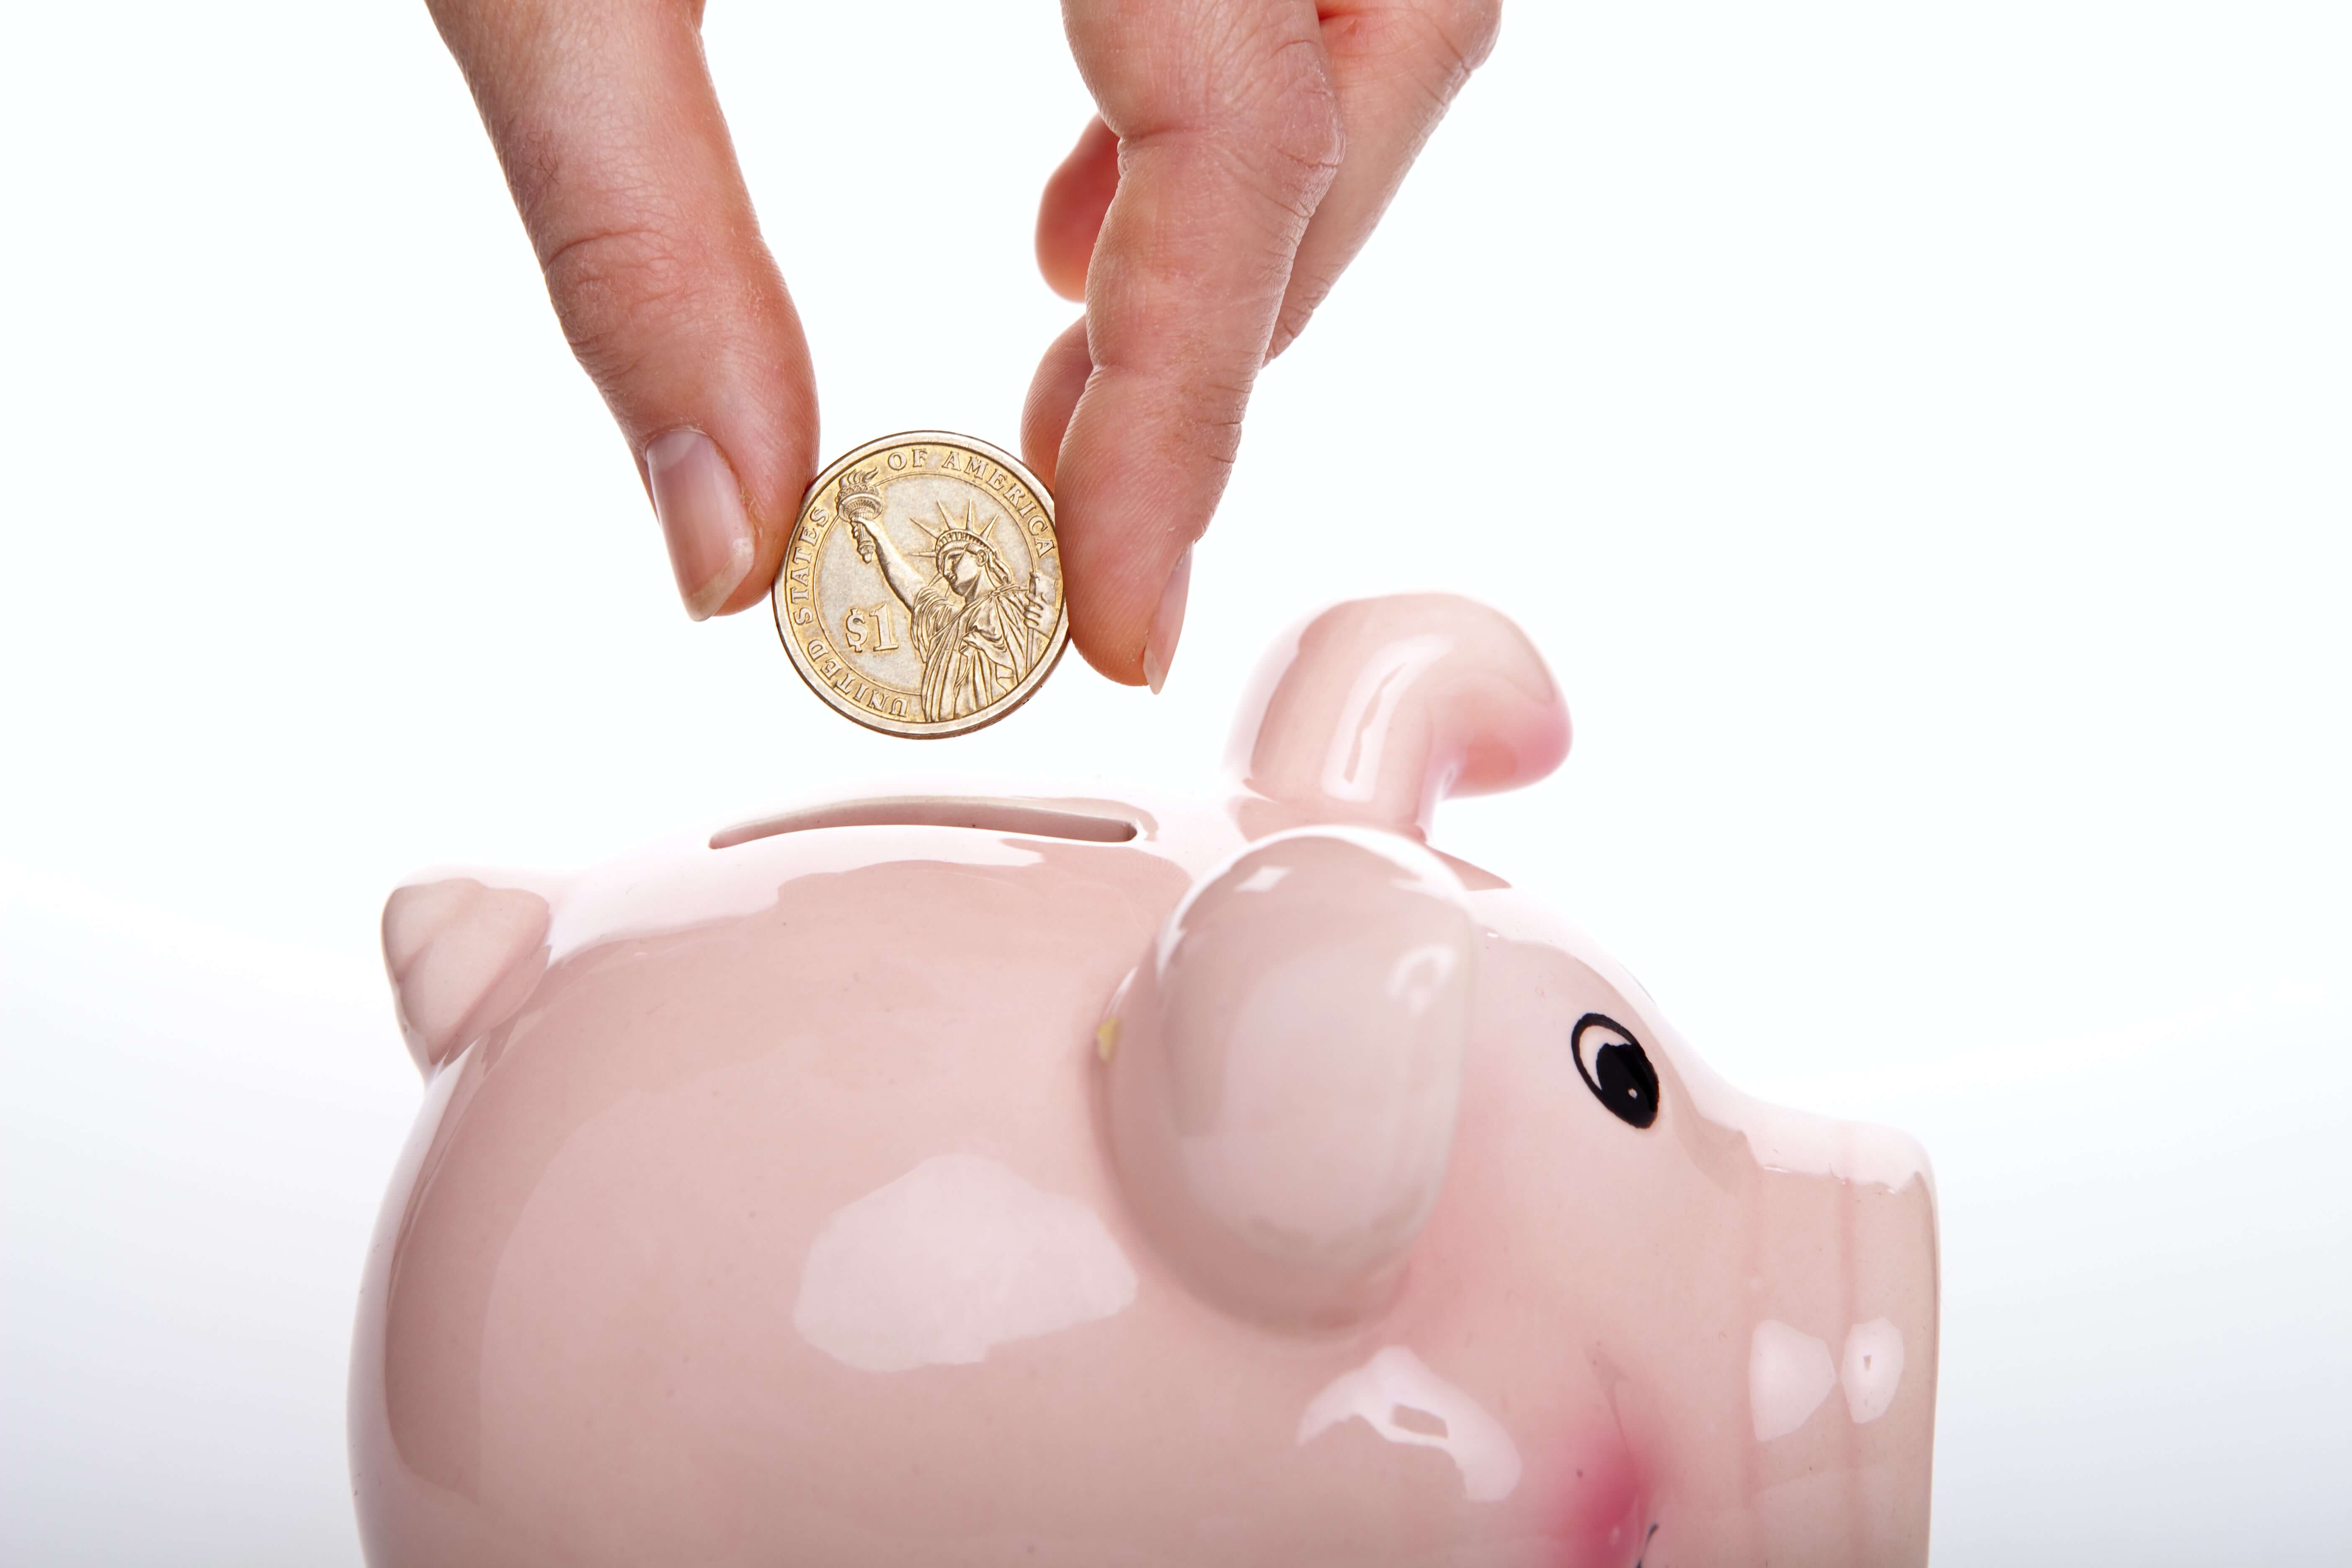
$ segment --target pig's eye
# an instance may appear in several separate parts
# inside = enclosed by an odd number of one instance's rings
[[[1647,1128],[1654,1123],[1659,1110],[1659,1081],[1641,1045],[1624,1026],[1603,1015],[1588,1013],[1576,1023],[1571,1038],[1572,1051],[1580,1075],[1601,1103],[1612,1113],[1634,1128]]]

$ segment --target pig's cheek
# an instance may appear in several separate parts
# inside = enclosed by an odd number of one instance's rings
[[[1533,1500],[1542,1511],[1545,1537],[1555,1544],[1552,1568],[1631,1568],[1640,1558],[1652,1522],[1653,1469],[1614,1429],[1601,1433],[1586,1433],[1546,1449],[1529,1468],[1541,1489]]]

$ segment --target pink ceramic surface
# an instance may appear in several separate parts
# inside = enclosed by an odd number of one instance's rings
[[[351,1405],[354,1485],[369,1561],[391,1564],[1463,1564],[1485,1568],[1924,1563],[1937,1352],[1935,1205],[1924,1157],[1901,1135],[1761,1106],[1710,1076],[1625,972],[1503,879],[1424,847],[1440,796],[1531,783],[1565,755],[1569,721],[1549,671],[1515,626],[1472,603],[1430,595],[1341,605],[1277,647],[1240,729],[1232,797],[1201,802],[898,797],[826,804],[562,879],[472,872],[404,886],[387,903],[383,936],[403,1027],[430,1088],[372,1248],[356,1335]]]

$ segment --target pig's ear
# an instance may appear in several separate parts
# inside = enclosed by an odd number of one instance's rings
[[[1549,671],[1524,633],[1502,614],[1469,600],[1444,594],[1354,600],[1326,610],[1278,644],[1262,666],[1236,730],[1233,758],[1249,791],[1273,804],[1276,821],[1365,823],[1424,836],[1439,798],[1517,787],[1544,776],[1563,760],[1570,743],[1569,714]]]
[[[1259,1321],[1307,1329],[1362,1321],[1391,1300],[1445,1176],[1457,1111],[1477,947],[1462,886],[1433,854],[1394,835],[1343,827],[1287,832],[1258,842],[1194,884],[1116,999],[1097,1039],[1106,1067],[1108,1134],[1121,1185],[1162,1254],[1202,1296]]]
[[[414,883],[396,889],[386,901],[382,922],[383,945],[401,1026],[412,1055],[427,1078],[458,1051],[513,1015],[547,968],[551,904],[540,892],[490,885],[471,877],[459,877]]]

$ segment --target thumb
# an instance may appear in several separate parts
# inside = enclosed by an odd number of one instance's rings
[[[761,237],[699,45],[698,3],[640,0],[588,8],[553,0],[431,0],[436,20],[476,96],[569,343],[604,397],[641,468],[687,609],[697,619],[754,604],[776,574],[801,496],[816,466],[817,407],[807,346],[783,281]]]

